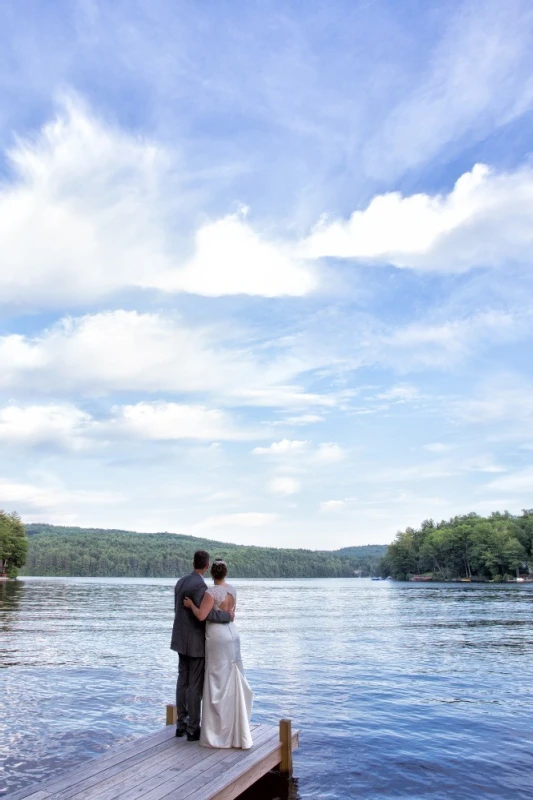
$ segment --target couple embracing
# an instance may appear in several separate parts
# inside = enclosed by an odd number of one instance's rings
[[[236,606],[236,590],[226,581],[227,565],[221,558],[213,561],[210,572],[214,583],[209,588],[202,577],[209,566],[210,557],[206,551],[198,550],[194,555],[193,572],[178,581],[175,588],[175,615],[170,648],[179,654],[179,668],[176,694],[177,716],[176,737],[187,735],[187,741],[199,741],[204,747],[227,748],[237,747],[247,749],[252,746],[250,723],[253,694],[244,676],[238,631],[234,622]]]

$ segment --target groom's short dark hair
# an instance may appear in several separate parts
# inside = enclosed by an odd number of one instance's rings
[[[194,569],[204,569],[208,567],[210,557],[208,552],[204,550],[197,550],[194,554],[194,559],[193,561]]]

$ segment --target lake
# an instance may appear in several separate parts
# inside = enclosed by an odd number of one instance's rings
[[[533,798],[533,584],[410,584],[362,579],[319,579],[315,580],[234,580],[238,593],[237,623],[240,629],[247,677],[255,692],[254,721],[276,723],[280,717],[290,717],[301,730],[301,747],[294,756],[300,798]],[[169,648],[173,611],[173,579],[64,579],[26,578],[0,585],[0,605],[2,705],[0,723],[1,786],[4,793],[31,784],[104,751],[108,746],[159,729],[164,723],[164,705],[174,699],[177,657]]]

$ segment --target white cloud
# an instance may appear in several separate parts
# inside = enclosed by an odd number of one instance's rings
[[[306,449],[308,445],[308,441],[292,440],[284,439],[278,442],[274,442],[267,447],[257,447],[252,450],[253,454],[260,455],[264,455],[283,456],[293,454],[299,454]]]
[[[327,404],[335,406],[336,398],[311,394],[290,382],[309,365],[293,357],[262,361],[254,353],[234,342],[222,342],[219,331],[187,327],[179,319],[158,314],[118,310],[62,320],[41,334],[32,336],[14,335],[0,336],[0,387],[8,389],[24,389],[43,393],[81,391],[95,395],[118,391],[211,393],[236,404],[275,406],[293,408]]]
[[[307,294],[317,287],[317,280],[310,267],[295,262],[283,246],[263,241],[244,220],[241,215],[234,215],[205,225],[196,233],[196,252],[192,259],[181,269],[163,278],[158,285],[168,291],[184,291],[209,296],[219,296],[231,294],[259,295],[269,297],[288,295],[299,296]]]
[[[258,438],[257,432],[238,429],[228,414],[216,409],[210,409],[203,406],[163,402],[152,403],[146,402],[139,403],[115,408],[113,417],[109,423],[103,425],[104,430],[123,436],[148,440],[164,440],[168,441],[183,439],[214,440],[234,440]]]
[[[14,509],[23,514],[33,515],[55,511],[64,512],[78,506],[111,505],[123,502],[125,498],[121,493],[103,490],[97,491],[80,489],[68,490],[62,485],[56,483],[34,484],[20,482],[0,478],[0,507]]]
[[[312,459],[315,464],[322,465],[326,465],[336,463],[340,461],[345,457],[345,453],[341,447],[337,444],[332,442],[320,444],[314,454]]]
[[[45,445],[64,450],[84,451],[91,447],[108,445],[112,442],[133,440],[170,441],[193,439],[202,441],[247,440],[264,436],[265,432],[244,427],[239,428],[227,412],[198,405],[161,402],[145,402],[113,407],[108,414],[97,419],[90,414],[70,404],[31,405],[19,406],[12,403],[0,408],[0,443],[25,448]]]
[[[463,271],[479,266],[497,267],[509,262],[528,263],[533,240],[533,169],[527,165],[513,172],[498,172],[478,163],[473,169],[459,177],[451,193],[444,195],[419,194],[403,197],[398,191],[376,196],[365,210],[354,212],[349,220],[321,221],[303,245],[303,254],[313,258],[331,256],[426,270]]]
[[[293,260],[281,245],[263,240],[239,214],[204,224],[196,234],[195,251],[191,259],[186,241],[192,234],[188,199],[175,176],[169,154],[157,145],[108,126],[90,116],[77,99],[67,99],[55,120],[47,124],[34,140],[20,139],[8,155],[14,178],[0,187],[0,248],[2,252],[0,295],[2,302],[51,307],[100,300],[126,288],[153,288],[173,292],[190,292],[211,296],[234,294],[274,296],[306,294],[317,286],[313,269]]]
[[[158,224],[158,205],[153,191],[164,169],[165,156],[157,147],[102,125],[90,118],[76,101],[67,101],[61,114],[44,128],[34,141],[20,139],[9,155],[15,179],[10,183],[4,183],[0,192],[0,245],[2,249],[1,295],[4,302],[37,303],[41,305],[57,305],[67,300],[85,302],[103,297],[125,286],[142,286],[150,270],[155,274],[169,269]]]
[[[271,493],[288,496],[298,493],[301,488],[300,482],[294,478],[286,476],[281,476],[272,479],[268,483],[268,488]]]
[[[45,405],[19,406],[11,404],[0,409],[0,442],[5,444],[19,446],[34,446],[47,445],[72,450],[82,450],[91,445],[90,436],[94,429],[94,422],[89,414],[71,405],[61,405],[57,404]]]
[[[321,502],[319,507],[321,512],[326,512],[328,513],[333,512],[337,512],[342,510],[346,507],[347,503],[342,500],[329,500]]]
[[[256,447],[251,452],[256,455],[268,456],[277,461],[282,468],[291,469],[295,467],[300,470],[310,466],[324,466],[336,463],[344,459],[346,453],[337,443],[331,442],[320,443],[316,448],[311,447],[310,442],[302,440],[290,440],[284,439],[265,447]]]
[[[114,311],[63,320],[39,337],[6,336],[0,339],[0,352],[7,369],[0,380],[5,386],[27,385],[44,389],[52,382],[55,390],[92,389],[97,393],[104,391],[145,389],[145,391],[167,389],[188,390],[192,391],[216,386],[220,382],[219,373],[215,368],[218,359],[231,371],[232,361],[238,363],[238,359],[210,349],[210,342],[203,331],[193,332],[176,321],[163,318],[156,314],[145,314],[134,312]]]

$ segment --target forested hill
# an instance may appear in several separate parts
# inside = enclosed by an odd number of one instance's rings
[[[138,533],[129,531],[64,527],[41,524],[27,524],[26,529],[29,541],[27,562],[20,574],[50,576],[176,577],[190,571],[193,552],[198,549],[207,549],[213,557],[222,557],[227,560],[232,577],[274,578],[283,577],[346,577],[379,575],[379,562],[387,550],[387,545],[375,545],[347,548],[336,551],[316,551],[301,549],[287,549],[237,545],[172,533]]]

